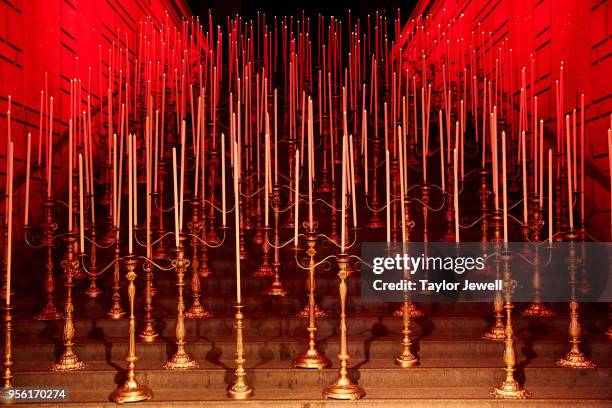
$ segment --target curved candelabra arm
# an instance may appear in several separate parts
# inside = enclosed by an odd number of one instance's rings
[[[206,199],[203,200],[203,203],[210,205],[215,210],[221,213],[223,213],[223,209],[217,206],[213,203],[210,201]],[[225,209],[226,213],[230,213],[233,212],[235,207],[230,208],[232,209]]]
[[[240,195],[245,198],[251,198],[257,195],[266,188],[264,187],[266,186],[262,187],[261,187],[253,192],[252,194],[246,194],[241,192]],[[245,180],[242,181],[246,181],[246,178]]]
[[[377,213],[383,211],[387,208],[389,204],[385,204],[385,205],[379,208],[377,208],[371,207],[369,203],[365,200],[366,207],[371,211],[375,213]],[[392,204],[400,200],[398,199],[393,199],[390,204]]]
[[[22,228],[24,231],[24,240],[29,247],[35,249],[40,249],[47,246],[47,241],[40,235],[43,235],[43,232],[33,233],[33,228],[29,226],[23,226]],[[35,240],[34,238],[39,238],[39,240]]]
[[[86,253],[82,253],[77,256],[82,259],[81,260],[80,265],[83,271],[87,274],[93,277],[96,277],[101,275],[111,268],[112,267],[118,262],[118,260],[114,258],[113,259],[109,264],[102,268],[97,272],[92,272],[87,269],[86,264],[84,261],[85,257],[86,259]]]
[[[291,238],[291,239],[278,245],[278,246],[272,243],[268,240],[267,241],[268,245],[273,248],[276,249],[281,249],[295,241],[294,237]],[[298,234],[298,240],[302,237],[306,236],[304,235],[306,234]]]
[[[429,205],[418,198],[413,198],[408,200],[409,204],[411,202],[416,202],[420,203],[423,207],[426,207],[429,211],[433,212],[437,212],[441,211],[444,207],[445,206],[445,202],[443,199],[443,201],[439,208],[434,208]]]
[[[350,259],[355,259],[356,261],[354,265],[354,269],[356,269],[361,270],[360,266],[358,268],[357,265],[365,265],[366,265],[371,268],[373,266],[366,262],[360,257],[356,255],[351,254],[347,256]]]
[[[156,268],[162,271],[171,271],[175,269],[174,262],[175,261],[170,261],[170,266],[163,266],[157,263],[153,260],[145,256],[138,256],[137,259],[141,260],[148,263],[152,265]]]
[[[328,255],[328,256],[319,261],[313,265],[313,268],[316,268],[321,265],[325,264],[329,264],[328,260],[333,258],[337,258],[337,255]],[[305,270],[309,270],[310,269],[310,265],[301,264],[298,259],[296,254],[295,259],[296,265],[300,268]]]
[[[185,235],[190,237],[194,240],[207,247],[213,249],[218,248],[222,246],[226,239],[226,229],[222,228],[221,228],[223,236],[221,240],[218,244],[214,245],[210,244],[202,239],[197,235],[195,234],[188,233]]]
[[[459,223],[459,227],[463,229],[467,229],[471,228],[477,224],[479,222],[485,218],[485,215],[482,215],[482,216],[478,218],[474,221],[466,225],[464,224]]]
[[[174,232],[172,231],[170,231],[165,233],[156,240],[152,242],[151,241],[151,246],[153,246],[157,244],[170,235],[174,235]]]
[[[295,189],[288,185],[282,185],[280,186],[290,191],[290,192],[293,196],[295,193]],[[298,192],[299,197],[304,198],[308,198],[308,193],[300,193]]]
[[[116,235],[113,239],[108,245],[103,245],[98,243],[85,235],[84,238],[87,241],[96,247],[102,249],[107,249],[115,245],[116,241]]]

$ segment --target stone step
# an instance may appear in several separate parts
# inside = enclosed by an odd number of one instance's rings
[[[205,404],[210,406],[231,407],[267,408],[271,406],[281,408],[316,408],[360,406],[370,408],[410,406],[428,408],[435,402],[435,407],[448,407],[471,408],[475,406],[486,408],[506,406],[528,406],[549,408],[566,407],[609,407],[612,391],[595,388],[581,388],[539,387],[533,386],[528,389],[532,398],[524,400],[504,400],[494,399],[491,394],[492,389],[471,387],[467,390],[462,388],[446,387],[442,386],[437,388],[418,388],[414,387],[398,388],[367,388],[365,397],[361,400],[349,401],[327,400],[322,397],[322,388],[303,388],[291,390],[291,398],[288,397],[286,390],[274,388],[255,388],[251,399],[243,401],[235,401],[227,399],[224,389],[208,389],[200,387],[195,390],[187,388],[177,389],[153,389],[153,399],[146,402],[146,406],[154,408],[181,407],[201,407]],[[69,401],[62,402],[61,406],[88,408],[115,408],[116,404],[107,400],[113,388],[111,383],[102,390],[90,391],[70,390]],[[36,405],[40,407],[56,407],[56,404],[47,403]]]
[[[461,360],[475,360],[469,364],[478,364],[478,358],[501,363],[504,346],[503,342],[482,340],[472,337],[431,336],[427,338],[415,338],[411,349],[424,362],[438,359]],[[292,360],[307,348],[307,338],[303,336],[297,337],[253,337],[245,336],[244,349],[246,358],[252,362],[262,362],[279,361],[288,366]],[[349,336],[348,351],[354,359],[378,359],[392,362],[401,350],[401,336],[397,334],[391,336],[377,337]],[[102,339],[75,338],[75,351],[85,362],[123,361],[126,355],[128,346],[126,338],[107,337]],[[515,340],[515,349],[518,359],[525,360],[524,364],[529,365],[534,361],[545,359],[554,360],[564,355],[569,349],[568,341],[559,337],[542,339]],[[226,336],[219,338],[187,338],[186,349],[192,356],[214,362],[233,359],[236,347],[235,338]],[[62,352],[63,348],[59,339],[54,343],[45,340],[27,340],[15,342],[13,352],[15,360],[20,363],[51,362]],[[159,339],[152,343],[137,343],[137,352],[140,361],[160,364],[177,349],[173,337]],[[612,350],[608,341],[604,339],[587,339],[581,343],[582,350],[600,366],[612,361]],[[335,337],[322,337],[318,343],[319,349],[333,360],[339,351],[339,338]]]
[[[465,388],[467,383],[470,387],[491,388],[498,385],[505,376],[501,361],[497,361],[497,366],[481,367],[467,367],[460,360],[455,366],[447,360],[440,360],[436,366],[431,362],[415,368],[403,369],[394,367],[392,362],[371,360],[363,362],[353,358],[350,365],[359,367],[350,369],[350,376],[366,389],[383,385],[387,388],[403,388],[407,386],[419,388],[459,387]],[[111,387],[122,379],[124,365],[100,363],[91,365],[84,370],[73,372],[59,372],[41,371],[41,366],[33,370],[22,370],[15,364],[14,382],[15,386],[24,386],[67,387],[75,390]],[[154,389],[162,388],[181,389],[224,389],[234,378],[234,365],[230,362],[214,366],[203,360],[201,368],[190,370],[178,370],[172,371],[140,364],[137,376],[145,384]],[[603,388],[608,390],[612,379],[612,370],[608,368],[580,369],[555,368],[550,360],[547,367],[534,367],[518,368],[517,377],[525,379],[525,387],[563,387],[574,388],[578,393],[581,388]],[[291,391],[302,388],[317,388],[322,389],[337,377],[338,368],[315,370],[269,367],[262,365],[253,368],[247,361],[247,380],[253,387],[285,389]]]

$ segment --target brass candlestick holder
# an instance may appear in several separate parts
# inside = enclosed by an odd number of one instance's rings
[[[74,308],[72,300],[72,289],[74,286],[73,279],[74,271],[78,268],[79,262],[75,257],[73,250],[76,239],[72,233],[68,233],[65,238],[67,249],[65,258],[61,264],[64,270],[66,294],[64,314],[63,343],[64,347],[64,351],[57,361],[50,366],[50,371],[67,371],[84,369],[86,365],[76,354],[73,349],[75,333],[75,329],[73,321],[73,312]]]
[[[576,368],[594,368],[595,364],[586,357],[579,347],[582,329],[579,319],[579,306],[576,300],[576,283],[577,259],[574,241],[576,237],[574,231],[569,231],[566,236],[570,243],[567,264],[569,275],[569,281],[572,297],[569,305],[570,309],[570,319],[568,328],[568,332],[570,340],[570,349],[564,357],[556,361],[556,365],[561,367]]]
[[[184,311],[185,313],[185,306],[183,296],[183,292],[185,284],[184,279],[185,272],[189,265],[189,261],[184,257],[184,246],[185,236],[180,236],[179,246],[176,250],[176,258],[172,264],[177,273],[177,287],[178,291],[177,306],[177,316],[175,330],[177,350],[163,365],[163,368],[171,370],[181,369],[181,370],[197,368],[199,364],[185,350],[185,340],[186,332]]]
[[[273,187],[273,196],[271,202],[274,212],[274,252],[273,273],[274,279],[269,288],[263,292],[264,295],[281,296],[286,296],[289,292],[280,280],[280,241],[279,229],[280,217],[279,213],[280,209],[280,186],[276,183]],[[264,247],[270,247],[269,240],[269,228],[266,229]]]
[[[199,272],[200,278],[209,278],[212,274],[212,270],[208,263],[208,254],[206,216],[206,200],[202,200],[201,211],[202,216],[201,219],[201,229],[199,235],[201,239],[200,251],[199,268]],[[204,192],[202,194],[204,197]],[[218,238],[217,241],[218,244]]]
[[[155,321],[153,314],[154,307],[153,306],[153,273],[152,268],[153,266],[151,262],[147,260],[143,265],[143,269],[145,273],[145,301],[144,310],[145,314],[144,319],[145,326],[144,327],[139,335],[140,339],[145,342],[154,342],[159,337],[159,333],[154,329]]]
[[[488,218],[489,206],[489,202],[490,192],[488,186],[488,179],[490,172],[487,168],[482,168],[479,170],[480,182],[480,187],[478,193],[480,199],[481,207],[482,218],[481,227],[481,243],[486,244],[488,241],[488,235],[489,225]]]
[[[540,271],[541,263],[539,251],[539,246],[535,244],[535,254],[533,267],[534,267],[533,285],[534,289],[534,300],[527,308],[522,311],[522,315],[528,317],[551,317],[555,314],[543,304],[540,299],[541,289],[541,280]]]
[[[238,303],[234,306],[236,310],[235,317],[236,341],[236,353],[235,358],[236,368],[235,372],[236,378],[234,384],[227,390],[227,397],[236,400],[245,400],[253,396],[253,390],[245,381],[246,372],[244,368],[245,359],[244,356],[243,333],[243,322],[244,316],[242,310],[245,307],[240,303]]]
[[[13,363],[12,352],[12,317],[11,312],[12,308],[9,304],[4,307],[4,332],[5,338],[4,342],[3,377],[3,389],[7,390],[12,388],[12,381],[13,377],[12,370]]]
[[[125,315],[125,311],[122,309],[120,301],[121,297],[120,292],[121,288],[120,273],[121,263],[120,232],[119,228],[115,228],[114,263],[113,280],[112,291],[113,289],[112,298],[112,303],[111,307],[107,313],[107,315],[110,319],[117,320],[121,319]]]
[[[192,239],[191,238],[192,253],[191,270],[192,274],[191,284],[191,288],[193,300],[191,305],[185,314],[187,318],[208,318],[212,316],[204,307],[200,302],[201,290],[199,256],[199,250],[200,244],[198,238],[202,228],[199,211],[201,204],[199,199],[196,197],[191,200],[192,208],[192,217],[188,225]]]
[[[315,289],[316,285],[315,276],[315,270],[317,266],[314,259],[316,252],[315,248],[317,239],[314,232],[309,232],[306,237],[307,245],[307,254],[309,258],[308,268],[306,268],[299,263],[296,258],[296,264],[300,267],[308,270],[308,303],[307,307],[308,317],[308,325],[307,330],[309,335],[308,348],[299,355],[292,363],[293,367],[299,368],[318,369],[325,368],[331,365],[331,361],[317,348],[316,333],[318,329],[316,325],[316,313],[317,307],[315,301]]]
[[[501,255],[504,266],[504,308],[506,316],[504,358],[506,376],[502,384],[493,390],[495,397],[503,399],[524,399],[530,396],[529,392],[522,388],[514,377],[516,362],[516,356],[514,348],[514,339],[512,321],[512,313],[513,305],[511,300],[512,292],[516,283],[511,280],[510,265],[509,266],[510,256],[509,252],[504,251]]]
[[[324,390],[323,397],[333,399],[352,400],[359,399],[365,396],[365,391],[357,384],[352,381],[348,375],[348,362],[350,358],[348,353],[346,319],[346,305],[347,287],[346,283],[347,273],[348,255],[344,254],[339,254],[337,259],[339,270],[338,276],[340,279],[339,289],[340,299],[340,351],[338,355],[340,362],[340,366],[337,379]]]
[[[506,339],[506,328],[503,323],[504,303],[503,294],[497,290],[493,304],[494,318],[494,322],[491,328],[481,336],[485,340],[500,341]],[[496,278],[499,279],[500,275],[501,264],[500,249],[499,245],[495,245],[495,256],[494,261]]]
[[[269,261],[270,251],[269,238],[270,240],[270,232],[271,228],[269,226],[259,227],[263,232],[263,238],[261,243],[262,247],[262,262],[260,266],[253,272],[252,276],[257,277],[265,277],[274,276],[274,271]]]
[[[89,280],[90,282],[88,287],[85,291],[86,296],[93,299],[98,298],[103,292],[98,288],[97,283],[98,272],[97,257],[96,233],[95,225],[92,224],[90,230],[91,236],[91,240],[94,244],[90,247],[90,262],[89,271],[91,272],[89,275]]]
[[[132,254],[128,254],[125,258],[125,262],[127,271],[126,277],[128,281],[128,293],[130,316],[129,314],[128,345],[128,352],[126,357],[127,365],[127,377],[124,383],[116,388],[111,394],[109,398],[112,401],[120,404],[148,400],[153,397],[150,389],[136,381],[135,376],[135,364],[137,360],[135,335],[136,325],[134,311],[136,289],[134,283],[136,276],[135,270],[137,264],[137,260]]]
[[[375,229],[380,229],[385,227],[385,225],[378,215],[379,211],[378,188],[378,178],[379,156],[382,140],[378,138],[374,138],[372,141],[373,169],[372,187],[371,191],[372,199],[372,215],[370,219],[366,225],[366,228]],[[367,205],[367,198],[366,203]]]
[[[44,285],[46,302],[42,309],[34,318],[36,320],[57,320],[62,318],[62,314],[58,310],[55,305],[55,290],[54,267],[53,251],[55,238],[54,234],[58,227],[53,215],[54,203],[52,199],[48,198],[43,202],[44,220],[41,226],[42,230],[43,239],[41,247],[46,247],[45,270],[45,283]],[[40,246],[30,242],[27,226],[24,241],[31,247],[36,248]],[[43,194],[47,190],[43,188]]]
[[[219,161],[219,152],[215,146],[213,145],[209,151],[210,155],[209,188],[209,198],[208,227],[206,230],[206,239],[205,241],[211,245],[219,245],[220,239],[215,229],[215,207],[214,194],[216,187],[215,183]],[[220,186],[223,190],[227,186]],[[213,141],[216,139],[213,136]]]
[[[405,299],[402,308],[402,332],[403,336],[401,344],[402,344],[402,350],[395,360],[395,364],[403,368],[408,368],[417,366],[419,363],[419,359],[411,350],[411,337],[410,321],[411,313],[410,306],[412,305],[408,300],[408,294],[404,293]]]

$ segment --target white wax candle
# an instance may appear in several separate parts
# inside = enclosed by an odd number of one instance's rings
[[[527,183],[526,154],[526,150],[525,143],[526,145],[525,133],[524,129],[521,134],[521,151],[522,159],[521,157],[522,165],[522,179],[523,201],[523,223],[527,225],[528,217],[528,212],[527,189]]]
[[[221,135],[221,182],[222,204],[222,226],[225,227],[226,225],[226,184],[226,176],[225,153],[225,137],[223,133]]]
[[[507,183],[506,160],[506,138],[505,131],[502,131],[502,181],[503,213],[503,228],[504,242],[507,243],[508,241],[508,220],[507,197]]]
[[[132,142],[132,162],[133,170],[132,177],[133,199],[132,207],[133,209],[133,225],[137,227],[138,221],[138,184],[137,161],[136,134],[131,134]]]
[[[548,239],[549,243],[552,243],[553,231],[553,198],[552,177],[552,166],[553,168],[552,159],[552,149],[549,148],[548,153]],[[611,163],[612,166],[612,160]]]
[[[278,125],[277,102],[277,90],[275,87],[274,92],[274,183],[278,185]]]
[[[439,125],[440,147],[440,164],[441,184],[442,192],[445,193],[445,184],[446,182],[445,177],[445,170],[444,149],[445,151],[444,140],[443,124],[442,117],[442,110],[439,110]]]
[[[353,223],[353,227],[357,227],[357,208],[356,200],[355,177],[354,153],[353,142],[353,136],[351,135],[349,139],[349,159],[350,167],[351,189],[352,209]]]
[[[179,216],[178,193],[177,169],[176,149],[174,146],[172,150],[173,158],[173,183],[174,191],[173,189],[174,195],[174,210],[175,232],[175,240],[176,248],[180,247],[179,246]]]
[[[402,131],[401,126],[398,126],[397,131],[400,136],[398,139],[399,163],[400,169],[400,178],[399,182],[400,186],[400,204],[401,222],[402,242],[406,243],[407,239],[406,230],[406,216],[405,189],[405,185],[404,162],[403,139],[401,136]]]
[[[343,135],[342,150],[342,164],[341,191],[341,250],[340,248],[341,254],[344,254],[346,245],[346,236],[345,232],[346,226],[346,204],[347,182],[346,178],[347,174],[347,164],[346,162],[347,158],[346,149],[347,151],[346,140],[346,134]]]
[[[264,223],[265,227],[269,227],[269,197],[270,191],[269,193],[270,163],[270,138],[268,132],[265,135],[265,169],[264,192],[264,204],[265,210],[264,215],[265,221]]]
[[[569,223],[569,227],[570,231],[574,231],[573,206],[573,198],[572,159],[572,150],[570,138],[570,120],[569,115],[566,115],[566,156],[567,178],[568,203]]]
[[[363,109],[362,118],[362,152],[364,159],[364,191],[367,196],[369,189],[368,183],[369,185],[368,178],[368,153],[367,120],[367,113],[366,109]]]
[[[390,188],[391,190],[390,181],[390,161],[389,152],[390,151],[386,150],[385,155],[386,182],[386,232],[387,242],[391,242],[391,199]]]
[[[539,195],[538,193],[539,199],[539,203],[540,209],[542,209],[544,200],[543,195],[543,124],[543,120],[540,120],[539,125],[539,134],[538,138],[539,148]]]
[[[72,118],[69,121],[69,137],[68,160],[68,232],[71,233],[73,226],[73,196],[72,192],[73,184],[72,172],[73,168],[73,145]]]
[[[295,190],[294,195],[294,204],[295,208],[294,213],[294,247],[297,248],[298,246],[298,240],[299,218],[299,156],[300,154],[299,149],[296,149],[295,156],[295,166],[294,171],[295,181],[294,186]]]
[[[239,212],[240,214],[239,205],[239,184],[240,170],[238,165],[234,165],[234,201],[235,209],[234,213],[235,219],[235,238],[236,260],[236,278],[237,282],[236,285],[237,290],[236,295],[238,305],[241,303],[241,273],[240,268],[241,264],[240,259],[240,229]],[[238,152],[238,146],[235,140],[233,144],[234,153],[237,158]]]
[[[181,137],[180,141],[181,147],[181,169],[180,180],[179,213],[179,232],[182,232],[182,228],[184,216],[184,190],[185,168],[185,157],[186,145],[185,141],[186,133],[186,124],[185,120],[182,120],[181,127]]]
[[[459,217],[458,194],[458,165],[457,167],[458,155],[456,147],[453,151],[453,172],[454,176],[453,180],[454,184],[454,194],[453,198],[454,202],[455,233],[455,241],[460,242]]]
[[[580,128],[580,153],[581,151],[580,160],[580,183],[581,205],[581,223],[584,227],[585,217],[585,171],[584,167],[585,161],[585,125],[584,98],[584,94],[581,94],[580,111],[581,109]]]
[[[79,210],[80,232],[80,251],[82,255],[85,249],[84,240],[84,216],[83,193],[83,159],[80,153],[78,158],[79,164]]]
[[[117,216],[118,211],[117,210],[117,177],[117,135],[113,133],[113,181],[112,192],[113,200],[112,209],[113,221],[113,225],[116,229],[118,227]]]
[[[308,121],[308,204],[309,216],[308,220],[310,232],[314,231],[313,206],[313,166],[313,142],[311,128],[312,130],[312,123],[310,115]],[[309,104],[310,106],[310,99]]]
[[[29,225],[29,199],[30,185],[31,149],[31,134],[28,132],[27,136],[26,170],[26,176],[25,199],[24,223],[25,227]]]
[[[127,141],[128,151],[128,212],[128,237],[129,249],[128,253],[131,255],[133,252],[133,225],[134,227],[133,218],[133,201],[134,197],[133,180],[133,159],[132,138],[128,137]]]
[[[12,219],[13,203],[13,161],[14,147],[13,142],[10,142],[8,146],[8,165],[7,186],[8,184],[7,193],[8,195],[7,200],[7,208],[6,210],[8,215],[7,222],[7,249],[6,272],[6,288],[5,301],[7,306],[10,306],[11,298],[11,285],[12,263],[12,234],[13,236],[12,227],[13,223]]]

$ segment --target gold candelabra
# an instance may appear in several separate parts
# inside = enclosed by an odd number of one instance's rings
[[[65,239],[67,247],[65,259],[61,263],[64,270],[66,293],[64,316],[63,341],[64,351],[57,361],[52,364],[50,368],[53,371],[67,371],[84,369],[86,365],[77,355],[73,349],[74,344],[75,330],[73,320],[73,314],[74,308],[72,298],[72,288],[74,287],[73,278],[75,270],[79,267],[79,262],[76,258],[74,252],[74,244],[76,240],[73,233],[69,232]]]
[[[494,397],[505,399],[522,399],[527,398],[531,395],[524,389],[521,386],[514,377],[516,362],[516,356],[514,346],[514,339],[512,321],[512,313],[513,305],[511,300],[512,292],[516,283],[511,280],[510,265],[509,266],[510,254],[507,250],[500,255],[504,264],[504,308],[506,316],[505,335],[505,346],[503,354],[506,374],[505,378],[499,386],[493,390]]]
[[[313,232],[309,232],[306,237],[307,245],[307,254],[309,258],[308,271],[308,304],[307,308],[308,314],[308,325],[307,330],[309,335],[308,348],[299,355],[292,363],[293,367],[300,368],[314,368],[318,369],[325,368],[331,365],[331,361],[317,348],[316,335],[318,329],[316,325],[316,316],[315,289],[316,284],[315,277],[315,272],[316,266],[314,258],[316,254],[316,236]]]
[[[88,287],[85,291],[86,296],[93,299],[98,298],[103,292],[98,288],[97,283],[98,271],[97,258],[97,254],[96,235],[97,237],[95,225],[92,224],[90,230],[91,228],[91,239],[94,244],[90,247],[90,263],[89,270],[90,272],[89,277],[90,283]]]
[[[246,372],[244,367],[245,359],[244,355],[243,332],[243,322],[244,316],[242,310],[244,306],[240,303],[235,305],[236,312],[235,315],[236,343],[236,352],[235,359],[236,367],[235,374],[236,378],[234,384],[228,388],[227,395],[228,398],[236,400],[244,400],[253,396],[253,390],[245,381]]]
[[[125,311],[122,309],[120,301],[121,297],[120,292],[121,287],[120,272],[121,265],[120,264],[121,255],[120,240],[120,230],[116,227],[115,230],[114,260],[113,283],[112,290],[113,290],[111,307],[107,313],[108,317],[115,320],[121,319],[125,315]]]
[[[129,334],[128,352],[126,357],[127,365],[127,377],[124,383],[116,388],[111,394],[109,398],[112,401],[120,404],[128,402],[135,402],[147,400],[153,397],[150,389],[136,381],[135,374],[135,364],[137,360],[135,335],[136,325],[134,312],[135,298],[135,287],[134,283],[136,276],[135,272],[137,261],[133,255],[130,254],[125,257],[125,261],[127,272],[126,277],[128,281],[128,295],[130,315],[129,316]]]
[[[182,234],[179,239],[179,246],[176,250],[176,258],[173,262],[173,266],[177,273],[177,287],[178,291],[177,306],[177,314],[175,331],[177,350],[163,365],[163,368],[171,370],[180,369],[192,369],[198,367],[198,363],[185,350],[185,338],[186,334],[185,321],[185,307],[183,293],[185,284],[184,279],[185,272],[189,265],[189,261],[184,257],[184,244],[185,238]]]
[[[574,231],[569,231],[566,237],[570,240],[567,264],[572,298],[569,304],[570,310],[570,319],[568,328],[568,332],[570,340],[570,349],[564,357],[556,361],[556,365],[561,367],[578,368],[594,368],[595,364],[587,358],[580,349],[581,325],[579,319],[579,306],[576,300],[576,279],[577,261],[575,245],[574,241],[576,237]]]
[[[419,364],[419,359],[411,350],[411,341],[410,316],[411,318],[410,307],[411,303],[409,301],[407,291],[404,294],[405,299],[403,303],[402,312],[402,332],[403,336],[401,344],[402,344],[402,350],[395,360],[395,364],[403,368],[408,368],[416,366]]]
[[[338,277],[340,278],[339,290],[340,300],[340,351],[338,355],[340,362],[340,366],[337,379],[324,390],[323,394],[325,398],[335,399],[350,400],[360,399],[365,396],[365,391],[357,384],[352,381],[348,375],[348,363],[350,356],[348,352],[347,339],[346,316],[346,305],[347,287],[346,283],[348,258],[347,254],[341,254],[337,256],[337,261],[339,269]]]
[[[280,188],[276,183],[273,188],[273,194],[271,202],[274,212],[274,219],[275,223],[274,232],[274,250],[273,273],[274,279],[269,288],[263,292],[264,295],[281,296],[285,296],[290,293],[284,286],[280,279],[280,247],[279,224],[280,220],[279,216],[280,204]],[[263,246],[265,255],[265,253],[267,247],[269,252],[269,238],[270,228],[265,226],[265,233]]]
[[[533,285],[534,289],[534,300],[527,308],[522,311],[522,315],[528,317],[551,317],[555,314],[542,303],[540,299],[541,289],[541,282],[540,269],[541,263],[539,251],[539,246],[535,244],[534,251],[535,249]]]
[[[13,363],[12,352],[12,317],[11,312],[12,308],[9,304],[4,307],[4,331],[5,339],[4,343],[3,376],[3,386],[4,390],[12,389],[12,377],[13,379],[12,370]]]
[[[192,237],[191,242],[192,250],[191,273],[192,271],[191,287],[193,300],[191,305],[185,315],[189,318],[209,318],[211,315],[200,302],[201,294],[200,265],[199,250],[200,244],[198,238],[202,228],[202,224],[199,212],[201,204],[199,199],[197,197],[192,199],[192,218],[188,225]]]

